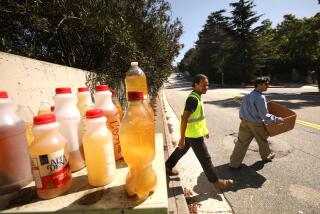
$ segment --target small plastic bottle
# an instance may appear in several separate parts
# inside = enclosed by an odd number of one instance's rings
[[[119,100],[115,89],[113,89],[111,90],[112,94],[112,100],[117,109],[119,114],[120,120],[121,121],[123,117],[123,112],[122,107]]]
[[[104,110],[103,111],[104,115],[107,119],[107,127],[110,131],[112,133],[114,150],[115,158],[117,160],[121,158],[122,158],[122,156],[120,144],[119,133],[120,119],[118,111],[112,101],[112,94],[109,89],[110,88],[106,85],[99,85],[95,87],[96,91],[94,95],[95,100],[96,108]]]
[[[112,135],[106,126],[106,119],[103,115],[103,111],[100,109],[94,109],[86,112],[86,131],[83,137],[83,144],[86,164],[88,176],[88,181],[91,186],[103,186],[109,184],[113,180],[116,170],[112,137]]]
[[[94,105],[91,98],[91,95],[88,88],[86,87],[81,87],[77,89],[79,90],[78,91],[77,95],[78,99],[77,106],[79,110],[82,117],[83,118],[85,118],[86,111],[90,110],[94,108]]]
[[[66,139],[61,134],[59,131],[59,125],[54,114],[45,114],[45,115],[34,116],[34,125],[33,130],[35,138],[33,144],[29,147],[29,151],[31,159],[32,168],[32,172],[36,185],[38,197],[42,199],[48,199],[56,197],[64,193],[71,187],[72,181],[72,175],[69,163],[69,153],[67,149]]]
[[[51,107],[48,101],[44,100],[40,102],[40,105],[37,115],[48,114],[52,113],[51,112]]]
[[[6,91],[0,91],[0,195],[3,194],[12,192],[21,188],[31,182],[32,178],[29,155],[28,154],[28,147],[25,134],[26,131],[24,121],[18,117],[13,108],[13,102],[10,100]]]
[[[57,118],[57,120],[60,124],[60,131],[62,135],[66,138],[68,147],[69,155],[69,159],[70,165],[72,172],[77,171],[85,167],[85,163],[84,158],[80,151],[81,143],[82,145],[82,139],[78,136],[81,136],[80,126],[80,122],[81,116],[79,111],[76,105],[76,96],[72,94],[71,88],[65,87],[67,88],[56,88],[56,95],[54,96],[55,108],[54,113]]]
[[[137,195],[138,198],[142,199],[146,199],[155,189],[157,181],[157,177],[152,167],[152,162],[155,156],[155,134],[154,123],[150,115],[143,105],[143,92],[129,92],[128,95],[129,105],[126,113],[122,121],[120,129],[120,138],[123,156],[130,169],[126,179],[126,190],[129,196]]]
[[[19,104],[17,109],[16,114],[25,122],[26,128],[26,137],[28,145],[29,147],[33,141],[34,138],[32,130],[33,122],[34,113],[33,113],[28,104],[24,103],[23,104]]]

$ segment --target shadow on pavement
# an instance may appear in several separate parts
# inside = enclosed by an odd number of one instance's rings
[[[241,168],[236,170],[232,169],[229,168],[228,164],[221,165],[216,167],[215,169],[216,169],[220,178],[225,179],[233,179],[235,182],[233,186],[227,189],[224,189],[224,192],[231,191],[235,192],[242,189],[251,188],[260,188],[266,180],[266,178],[258,173],[257,171],[261,170],[264,166],[265,163],[261,161],[257,161],[252,165],[248,166],[244,164],[243,164]]]

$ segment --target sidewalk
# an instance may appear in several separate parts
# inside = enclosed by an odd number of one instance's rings
[[[169,207],[169,212],[178,213],[203,213],[234,213],[231,207],[220,190],[215,190],[212,184],[207,181],[200,164],[192,151],[189,151],[178,163],[176,167],[180,173],[179,176],[167,176]],[[159,96],[163,117],[165,140],[165,154],[170,155],[177,145],[180,137],[179,132],[179,121],[173,110],[167,100],[164,90],[160,90]],[[184,193],[184,199],[182,197]]]

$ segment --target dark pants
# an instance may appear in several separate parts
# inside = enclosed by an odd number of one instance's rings
[[[167,168],[172,169],[177,163],[182,156],[188,151],[190,147],[192,148],[204,171],[206,175],[209,182],[214,182],[218,181],[218,178],[214,170],[214,167],[212,163],[211,158],[209,154],[203,137],[199,137],[201,138],[185,138],[185,147],[181,150],[178,146],[173,152],[168,159],[165,164]]]

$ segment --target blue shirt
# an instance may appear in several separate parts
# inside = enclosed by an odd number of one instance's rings
[[[278,117],[268,113],[267,104],[265,96],[259,91],[255,89],[244,97],[241,104],[239,113],[240,119],[242,119],[253,122],[258,123],[262,123],[263,121],[267,123],[276,123],[278,119]]]

